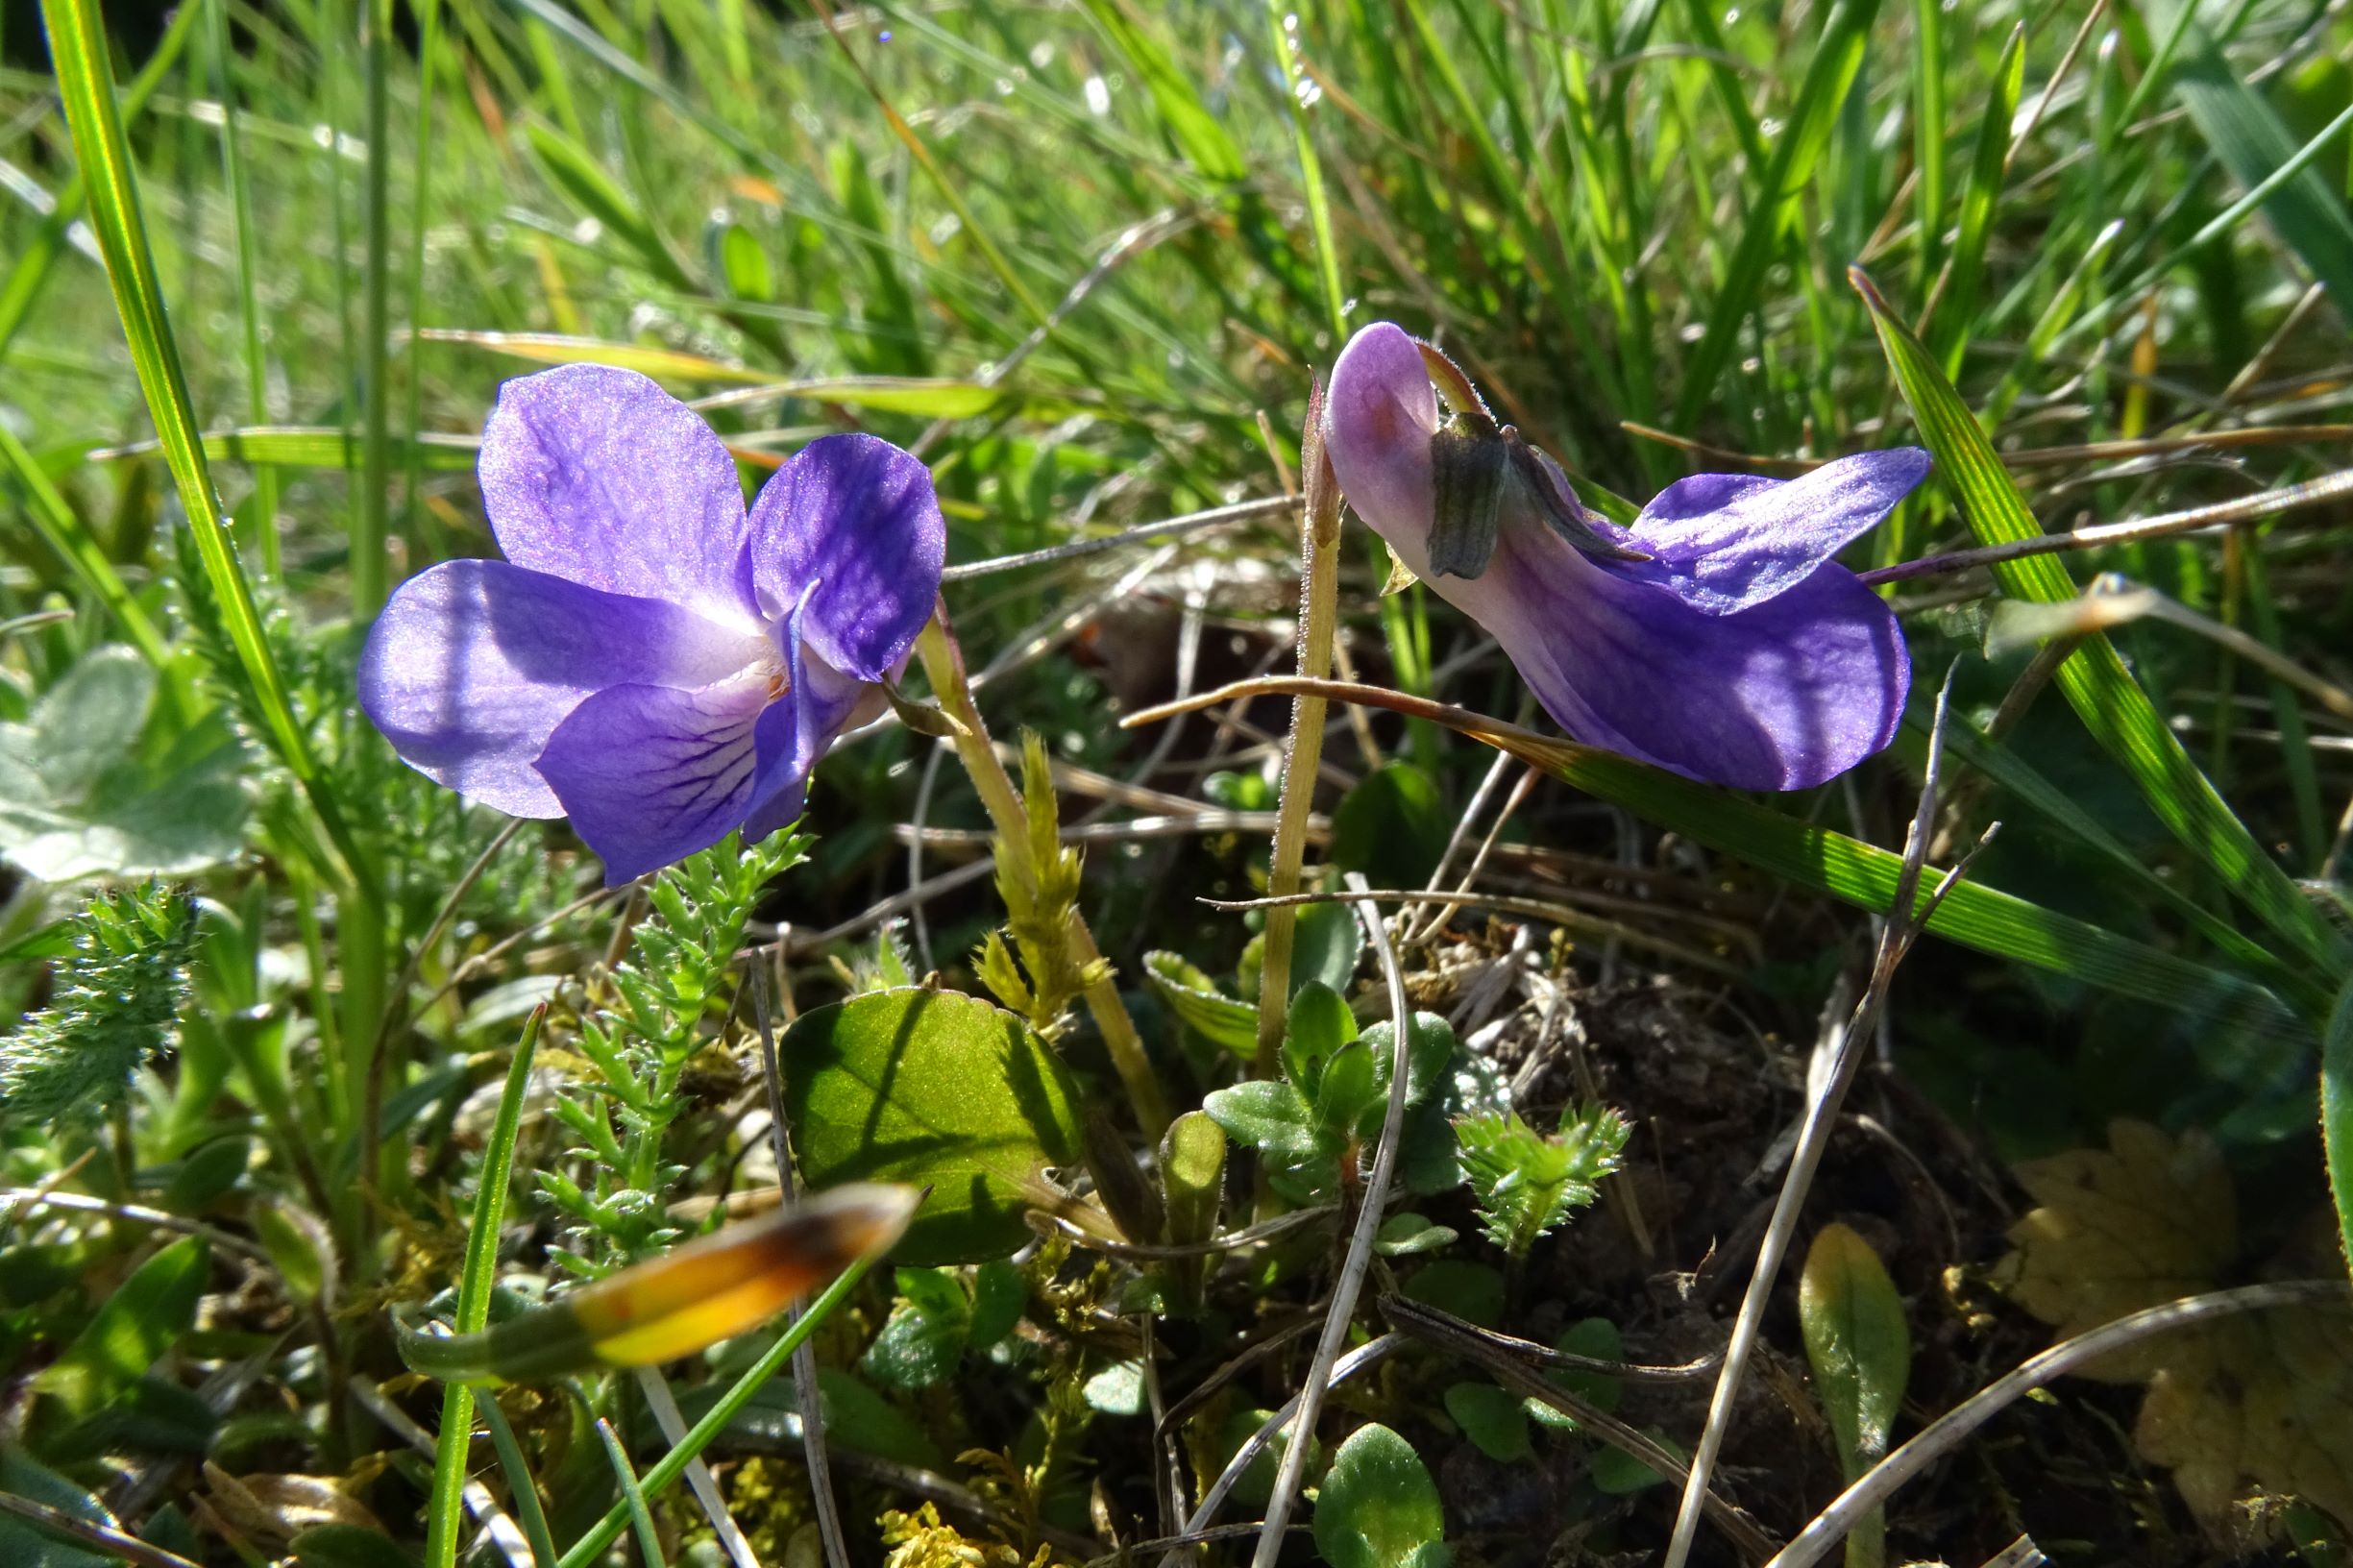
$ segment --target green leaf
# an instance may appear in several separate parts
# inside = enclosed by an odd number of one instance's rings
[[[1878,1257],[1857,1232],[1835,1222],[1821,1230],[1809,1250],[1800,1281],[1801,1328],[1820,1398],[1831,1427],[1846,1477],[1851,1482],[1886,1454],[1910,1370],[1911,1347],[1903,1304]],[[1875,1509],[1848,1538],[1848,1568],[1877,1568],[1884,1559],[1884,1515]]]
[[[918,1389],[941,1383],[953,1373],[969,1338],[973,1309],[961,1282],[947,1270],[902,1268],[895,1272],[899,1298],[878,1336],[860,1359],[861,1371],[886,1388]]]
[[[40,1465],[12,1444],[0,1444],[0,1489],[95,1524],[120,1529],[118,1522],[99,1500],[71,1482]],[[0,1514],[0,1559],[13,1568],[114,1568],[116,1557],[62,1539],[12,1515]]]
[[[2321,1122],[2329,1179],[2341,1235],[2341,1243],[2349,1267],[2353,1267],[2353,983],[2349,983],[2341,993],[2323,1036],[2320,1093]]]
[[[1115,1363],[1093,1374],[1082,1386],[1082,1395],[1089,1407],[1105,1414],[1131,1416],[1143,1412],[1147,1405],[1140,1360],[1130,1360]]]
[[[1344,1140],[1369,1118],[1377,1127],[1385,1109],[1385,1097],[1375,1076],[1375,1054],[1361,1039],[1344,1046],[1324,1064],[1313,1101],[1316,1124],[1336,1144]]]
[[[1464,1116],[1455,1123],[1461,1165],[1478,1200],[1484,1235],[1514,1258],[1525,1258],[1536,1239],[1564,1221],[1572,1209],[1593,1203],[1600,1179],[1617,1167],[1630,1130],[1622,1118],[1605,1108],[1588,1108],[1564,1116],[1561,1138],[1544,1138],[1510,1112]]]
[[[208,1253],[201,1237],[187,1237],[158,1251],[127,1278],[57,1360],[36,1376],[33,1387],[55,1398],[74,1419],[86,1417],[131,1387],[167,1355],[191,1327],[208,1265]]]
[[[1147,982],[1179,1020],[1216,1045],[1246,1060],[1254,1056],[1256,1044],[1256,1014],[1253,1006],[1218,992],[1211,979],[1179,953],[1154,950],[1145,954],[1142,968]]]
[[[1331,860],[1342,870],[1361,872],[1376,889],[1419,889],[1425,885],[1444,852],[1456,823],[1448,819],[1439,787],[1425,771],[1408,762],[1390,762],[1369,773],[1343,796],[1333,815]]]
[[[1312,1522],[1316,1548],[1330,1568],[1439,1568],[1446,1561],[1442,1511],[1436,1486],[1408,1441],[1385,1426],[1370,1423],[1355,1431],[1337,1452],[1318,1492]]]
[[[1165,1223],[1170,1240],[1181,1244],[1206,1240],[1213,1230],[1221,1197],[1227,1155],[1227,1134],[1206,1111],[1190,1111],[1176,1117],[1164,1137],[1159,1164]]]
[[[899,1182],[931,1188],[896,1253],[909,1265],[977,1262],[1007,1257],[1029,1237],[1022,1212],[1031,1207],[1059,1208],[1068,1201],[1043,1177],[1046,1168],[1079,1164],[1083,1146],[1077,1113],[1078,1093],[1058,1057],[1021,1019],[984,1001],[953,992],[908,988],[870,993],[803,1015],[779,1041],[787,1104],[805,1177],[819,1189],[852,1181]]]
[[[1357,969],[1364,949],[1361,929],[1351,906],[1337,902],[1305,907],[1298,914],[1292,964],[1292,985],[1294,995],[1300,986],[1317,980],[1344,995]]]
[[[1502,1319],[1506,1291],[1503,1273],[1489,1264],[1455,1259],[1439,1259],[1422,1266],[1404,1282],[1401,1292],[1409,1299],[1422,1302],[1483,1327],[1494,1328]]]
[[[415,1558],[391,1538],[377,1531],[347,1524],[327,1524],[306,1530],[289,1544],[295,1562],[302,1568],[414,1568]]]
[[[1517,1463],[1533,1458],[1528,1416],[1517,1400],[1492,1384],[1464,1382],[1448,1386],[1443,1397],[1445,1408],[1466,1437],[1487,1457],[1502,1463]]]
[[[1204,1098],[1203,1112],[1230,1137],[1249,1146],[1278,1157],[1298,1161],[1324,1148],[1311,1105],[1287,1082],[1269,1080],[1251,1080],[1212,1092]]]
[[[1661,1483],[1665,1478],[1641,1460],[1613,1446],[1603,1446],[1596,1450],[1591,1462],[1590,1475],[1596,1489],[1606,1496],[1624,1496]],[[1682,1449],[1658,1429],[1648,1428],[1645,1433],[1681,1458]]]
[[[216,718],[168,736],[154,706],[158,675],[142,656],[128,648],[109,645],[91,650],[41,697],[25,723],[0,723],[0,850],[37,878],[57,883],[93,875],[180,874],[205,869],[238,854],[247,808],[235,738]]]
[[[1458,1042],[1451,1025],[1440,1015],[1418,1011],[1412,1015],[1408,1049],[1407,1105],[1417,1108],[1429,1102],[1434,1092],[1448,1083],[1448,1073],[1458,1052]],[[1385,1102],[1394,1056],[1394,1025],[1385,1018],[1365,1028],[1362,1038],[1375,1065],[1375,1082],[1380,1097]]]
[[[1377,1234],[1375,1245],[1377,1251],[1386,1257],[1409,1256],[1441,1249],[1458,1239],[1458,1233],[1451,1227],[1435,1223],[1420,1213],[1403,1213],[1386,1216]]]
[[[1280,1056],[1284,1075],[1302,1095],[1312,1099],[1317,1093],[1327,1060],[1359,1037],[1359,1026],[1345,1000],[1333,988],[1318,981],[1311,981],[1301,987],[1291,999]]]
[[[1005,1262],[989,1262],[976,1267],[972,1282],[972,1302],[967,1345],[973,1351],[985,1351],[1004,1340],[1018,1324],[1028,1303],[1028,1286],[1020,1271]]]
[[[2239,896],[2280,936],[2331,976],[2344,973],[2348,947],[2216,792],[2125,667],[2104,632],[2082,637],[2054,677],[2085,724],[2137,786],[2152,810],[2184,845],[2207,861],[2218,886]],[[1856,268],[1850,274],[1871,312],[1892,368],[1943,479],[1959,501],[1977,541],[1992,546],[2043,533],[1978,423],[1925,350],[1891,310],[1865,275]],[[2058,557],[2045,553],[1999,563],[1992,570],[2005,595],[2031,602],[2056,603],[2077,597],[2077,586]]]
[[[1802,198],[1862,61],[1879,0],[1837,0],[1823,25],[1820,40],[1772,148],[1771,161],[1747,208],[1741,237],[1714,301],[1708,306],[1704,335],[1686,360],[1684,383],[1675,415],[1678,428],[1695,429],[1701,412],[1719,390],[1718,383],[1787,230],[1798,215]]]
[[[57,982],[51,1004],[0,1041],[0,1121],[55,1126],[100,1115],[125,1099],[133,1073],[166,1050],[186,989],[185,971],[200,939],[194,904],[184,893],[127,888],[102,892],[73,919],[74,947]]]

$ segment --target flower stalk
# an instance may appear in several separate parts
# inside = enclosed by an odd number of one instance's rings
[[[1319,377],[1311,385],[1302,445],[1305,505],[1302,523],[1302,567],[1297,672],[1305,678],[1322,680],[1331,675],[1336,636],[1341,495],[1324,446],[1324,387]],[[1295,698],[1270,860],[1268,894],[1286,898],[1300,892],[1302,864],[1327,715],[1327,698],[1303,693]],[[1262,1079],[1273,1075],[1287,1017],[1297,913],[1295,907],[1278,904],[1267,909],[1261,970],[1254,1073]]]
[[[971,692],[963,660],[941,605],[917,639],[916,651],[938,700],[953,722],[951,741],[987,811],[1000,845],[999,865],[1011,867],[1026,890],[1035,893],[1037,870],[1029,855],[1030,818],[1020,795],[996,754]],[[1156,1140],[1168,1125],[1168,1112],[1138,1031],[1082,913],[1075,910],[1063,929],[1068,966],[1091,977],[1082,992],[1089,1013],[1104,1041],[1143,1133]]]

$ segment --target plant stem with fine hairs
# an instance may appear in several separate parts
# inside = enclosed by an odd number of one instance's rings
[[[996,754],[970,690],[961,654],[948,631],[944,604],[919,637],[917,651],[939,702],[956,725],[952,741],[999,838],[1017,848],[1028,842],[1028,817],[1024,803]],[[1086,1002],[1146,1137],[1157,1139],[1168,1124],[1168,1114],[1140,1038],[1113,979],[1107,975],[1085,988]],[[1082,914],[1074,912],[1067,935],[1072,962],[1084,969],[1102,956]],[[1027,860],[1017,852],[1004,857],[1026,879],[1035,875]]]
[[[1298,638],[1298,672],[1309,679],[1330,676],[1336,625],[1340,494],[1321,436],[1324,388],[1319,378],[1311,388],[1301,453],[1307,502],[1302,527],[1301,606]],[[1268,891],[1276,898],[1297,894],[1326,722],[1327,700],[1322,695],[1302,694],[1295,697],[1270,862]],[[1293,908],[1277,904],[1267,910],[1261,969],[1255,1074],[1271,1077],[1284,1030],[1297,915]]]

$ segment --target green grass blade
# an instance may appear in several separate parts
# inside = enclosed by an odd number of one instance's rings
[[[1677,408],[1677,428],[1690,430],[1712,397],[1780,244],[1861,64],[1879,0],[1836,0],[1746,215],[1744,230],[1722,285],[1708,310],[1704,334],[1685,364],[1685,382]]]
[[[515,1518],[532,1551],[534,1564],[555,1564],[560,1555],[555,1547],[539,1492],[516,1434],[494,1395],[485,1395],[478,1405],[506,1477]]]
[[[1954,248],[1934,321],[1929,328],[1929,344],[1948,380],[1957,375],[1971,331],[1977,323],[1977,306],[1998,194],[2004,182],[2014,121],[2022,88],[2024,28],[2022,22],[2012,30],[1993,77],[1992,92],[1979,127],[1970,172],[1965,184]],[[1922,0],[1932,7],[1938,0]]]
[[[87,192],[90,224],[101,249],[133,361],[206,573],[246,676],[267,722],[272,747],[301,784],[338,850],[365,887],[375,885],[372,862],[346,823],[290,704],[219,507],[150,249],[95,0],[42,0],[60,94]]]
[[[1920,233],[1921,278],[1924,283],[1934,277],[1942,257],[1945,225],[1947,75],[1942,0],[1916,0],[1913,73],[1913,110],[1915,122],[1916,210]]]
[[[232,64],[233,58],[227,15],[228,0],[204,0],[222,117],[222,161],[232,210],[241,332],[247,380],[247,418],[256,426],[268,424],[267,363],[263,346],[253,207]],[[262,464],[254,475],[253,505],[261,571],[265,579],[279,579],[282,571],[276,521],[280,486],[275,469]]]
[[[2322,1132],[2332,1195],[2339,1221],[2341,1244],[2349,1267],[2353,1267],[2353,983],[2348,985],[2339,998],[2323,1036],[2320,1096]]]
[[[624,1502],[636,1537],[644,1568],[666,1568],[659,1532],[651,1516],[645,1492],[616,1433],[607,1420],[601,1416],[595,1420],[598,1432],[624,1495]]]
[[[55,206],[10,270],[5,284],[0,284],[0,358],[4,358],[49,277],[52,265],[65,247],[74,225],[81,220],[86,190],[79,176],[59,192]],[[193,29],[199,7],[182,7],[147,61],[136,74],[121,99],[120,113],[125,122],[138,119],[161,81],[175,68]]]
[[[538,1038],[547,1011],[544,1003],[530,1014],[513,1054],[505,1085],[485,1147],[460,1282],[454,1332],[462,1335],[484,1332],[497,1267],[498,1238],[505,1208],[519,1126]],[[425,1568],[453,1568],[465,1519],[462,1499],[475,1407],[472,1385],[454,1381],[446,1386],[431,1485]],[[530,1484],[527,1474],[517,1482],[519,1491]]]
[[[349,552],[350,595],[355,620],[372,621],[388,592],[386,555],[390,480],[389,420],[390,252],[392,220],[389,185],[392,154],[389,116],[394,0],[362,0],[366,140],[363,218],[362,333],[361,353],[363,448],[359,498]]]
[[[1205,180],[1221,186],[1236,184],[1249,178],[1249,164],[1232,135],[1200,98],[1169,52],[1123,0],[1081,0],[1083,8],[1113,49],[1126,61],[1148,91],[1163,126],[1182,155]]]
[[[2209,145],[2240,185],[2251,191],[2264,186],[2303,154],[2308,159],[2339,126],[2334,125],[2311,145],[2302,147],[2269,105],[2233,72],[2212,40],[2195,25],[2191,28],[2190,53],[2175,76],[2175,93]],[[2302,164],[2263,200],[2263,209],[2269,226],[2339,303],[2353,301],[2353,214],[2316,169]]]
[[[2123,664],[2104,633],[2083,638],[2054,677],[2086,725],[2135,784],[2160,821],[2212,870],[2219,885],[2241,899],[2302,958],[2334,979],[2348,962],[2347,945],[2221,799]],[[2031,537],[2042,531],[1974,417],[1919,340],[1900,322],[1865,274],[1854,268],[1850,274],[1869,307],[1894,373],[1946,485],[1957,499],[1978,542],[1991,545]],[[1995,578],[2008,597],[2034,602],[2058,602],[2076,597],[2076,584],[2057,556],[2037,554],[1994,566]]]
[[[162,636],[138,602],[97,540],[84,525],[7,422],[0,420],[0,463],[12,472],[25,492],[25,515],[44,543],[113,618],[150,664],[159,670],[166,666],[169,656]]]

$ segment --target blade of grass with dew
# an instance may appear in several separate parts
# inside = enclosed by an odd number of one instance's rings
[[[471,1226],[468,1235],[453,1329],[460,1335],[484,1332],[497,1269],[499,1234],[504,1213],[520,1122],[538,1038],[548,1010],[544,1002],[530,1013],[516,1047],[484,1150]],[[465,1517],[462,1504],[475,1408],[474,1387],[461,1380],[446,1384],[429,1506],[425,1568],[453,1568]],[[518,1489],[531,1484],[527,1474],[517,1480]]]
[[[84,209],[88,188],[79,174],[57,196],[54,207],[9,271],[5,284],[0,284],[0,359],[4,359],[19,329],[24,325]],[[152,53],[121,97],[120,117],[127,123],[139,119],[159,86],[175,67],[198,19],[198,7],[181,7]]]
[[[1748,208],[1741,236],[1722,284],[1707,310],[1704,333],[1685,364],[1685,380],[1677,406],[1676,427],[1687,430],[1695,427],[1703,408],[1719,394],[1719,381],[1781,242],[1861,64],[1879,0],[1836,0]]]
[[[863,1259],[851,1265],[810,1304],[806,1311],[779,1336],[668,1453],[641,1478],[641,1488],[648,1497],[658,1497],[683,1476],[685,1469],[789,1361],[794,1351],[846,1299],[872,1264],[873,1259]],[[585,1568],[599,1560],[630,1522],[626,1502],[615,1505],[561,1556],[555,1568]]]
[[[1931,351],[1949,379],[1957,376],[1971,332],[1978,323],[1977,305],[1999,191],[2004,182],[2013,125],[2022,89],[2024,27],[2022,22],[2012,29],[1993,76],[1992,91],[1979,126],[1970,171],[1964,185],[1955,241],[1928,332]],[[1923,0],[1923,5],[1933,6],[1938,0]]]
[[[2320,1103],[2325,1154],[2333,1200],[2339,1221],[2341,1244],[2349,1268],[2353,1268],[2353,983],[2349,983],[2338,1000],[2323,1036]]]
[[[2182,844],[2208,863],[2220,887],[2242,900],[2302,958],[2332,979],[2348,967],[2347,944],[2270,857],[2201,772],[2102,633],[2084,637],[2055,677],[2082,721],[2136,785],[2151,809]],[[1859,267],[1850,272],[1875,324],[1892,369],[1946,485],[1957,497],[1973,534],[1988,545],[2035,536],[2042,531],[1978,424],[1924,347],[1895,315]],[[2018,600],[2054,603],[2077,597],[2076,587],[2065,565],[2051,555],[2036,555],[1997,564],[1992,570],[2003,592]]]
[[[303,789],[350,872],[367,889],[377,885],[371,858],[355,836],[290,704],[218,505],[150,249],[95,0],[43,0],[42,10],[68,124],[88,194],[90,225],[105,256],[116,307],[163,454],[175,479],[208,579],[266,723],[273,748]]]

